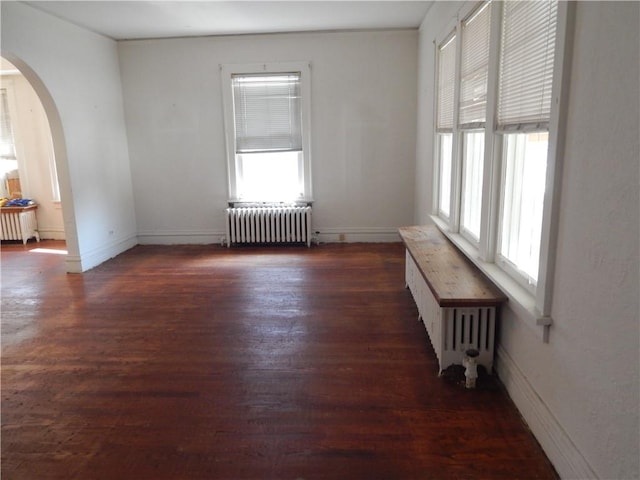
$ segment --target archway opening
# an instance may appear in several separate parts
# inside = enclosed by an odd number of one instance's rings
[[[70,256],[78,257],[78,248],[67,163],[66,148],[62,125],[58,111],[50,93],[38,75],[22,60],[3,51],[1,61],[0,92],[4,91],[6,96],[6,109],[9,113],[12,130],[14,158],[18,177],[17,190],[14,181],[10,187],[7,172],[2,170],[10,166],[10,162],[0,166],[0,180],[4,187],[0,191],[0,196],[19,196],[32,199],[38,204],[38,228],[41,238],[47,239],[64,240]],[[1,152],[5,157],[12,157],[11,148],[3,144]],[[15,170],[9,176],[16,176]]]

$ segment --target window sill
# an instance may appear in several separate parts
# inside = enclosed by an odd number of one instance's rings
[[[312,206],[312,200],[288,201],[252,201],[228,200],[228,206],[231,207],[301,207]]]
[[[536,307],[536,300],[535,296],[524,288],[501,269],[496,264],[484,261],[480,257],[477,248],[460,234],[451,232],[445,222],[433,214],[430,218],[443,234],[473,263],[478,267],[480,271],[488,277],[509,299],[507,306],[519,317],[525,319],[528,325],[536,325],[540,316]]]

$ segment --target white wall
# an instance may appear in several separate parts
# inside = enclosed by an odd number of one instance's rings
[[[417,31],[386,31],[375,32],[288,34],[132,41],[120,42],[119,47],[139,238],[142,243],[212,242],[220,240],[224,234],[224,211],[228,200],[220,75],[219,64],[231,63],[306,61],[311,62],[311,140],[314,205],[314,227],[326,241],[337,240],[339,233],[345,233],[347,241],[397,240],[397,226],[413,223],[417,66]]]
[[[497,369],[512,398],[563,478],[593,478],[630,479],[639,477],[639,337],[639,182],[640,159],[639,6],[638,2],[579,2],[577,6],[564,161],[557,257],[552,312],[553,324],[548,345],[541,342],[539,328],[507,307],[502,316]],[[438,4],[430,11],[421,28],[419,89],[421,96],[418,130],[424,132],[433,132],[433,39],[441,26],[454,15],[458,5]],[[418,172],[426,177],[418,179],[416,219],[425,223],[431,210],[432,138],[418,143]]]
[[[67,267],[70,271],[86,270],[134,245],[137,241],[129,160],[123,110],[117,48],[115,42],[67,23],[18,2],[2,2],[1,35],[2,55],[17,66],[38,92],[48,116],[51,127],[62,198],[66,237],[68,250]]]
[[[64,226],[60,202],[54,197],[55,170],[52,166],[54,155],[50,129],[44,109],[36,93],[24,76],[18,74],[2,75],[0,82],[9,91],[10,109],[16,145],[16,153],[20,167],[20,179],[23,197],[32,199],[38,203],[37,216],[38,228],[41,239],[64,239]]]

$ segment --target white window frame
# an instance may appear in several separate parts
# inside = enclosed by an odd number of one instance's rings
[[[481,227],[478,235],[466,228],[463,221],[464,203],[466,193],[465,170],[467,166],[465,162],[466,152],[465,137],[467,133],[484,133],[485,152],[483,156],[486,160],[486,144],[488,140],[487,127],[489,113],[485,107],[484,122],[478,118],[470,119],[464,119],[461,110],[461,101],[463,94],[463,70],[464,64],[463,49],[466,42],[465,25],[477,18],[481,12],[488,12],[492,20],[495,16],[492,2],[480,2],[468,5],[460,11],[456,21],[456,29],[459,34],[460,40],[457,55],[458,60],[457,67],[455,108],[458,115],[456,119],[458,154],[456,165],[459,171],[458,186],[459,192],[456,205],[457,212],[455,228],[463,237],[477,248],[479,248],[483,230],[482,216],[483,210],[481,205],[479,222]],[[491,97],[489,83],[491,75],[492,58],[491,37],[490,42],[487,63],[487,90],[485,94],[485,100],[487,104]],[[481,188],[485,185],[484,173],[486,166],[484,161],[482,166],[483,176]],[[489,28],[490,35],[494,30],[490,21]]]
[[[228,199],[230,203],[244,201],[238,196],[237,183],[237,169],[235,145],[235,124],[232,85],[232,76],[240,74],[283,73],[299,72],[301,77],[302,110],[301,114],[302,124],[302,160],[299,173],[302,177],[303,192],[301,197],[296,200],[309,203],[313,201],[312,191],[311,170],[310,121],[311,95],[310,62],[277,62],[273,63],[227,64],[220,65],[222,90],[227,161],[228,191]]]
[[[435,140],[435,152],[434,156],[435,160],[434,170],[434,174],[438,177],[437,181],[438,187],[434,189],[434,204],[437,205],[437,214],[446,219],[449,219],[451,214],[451,199],[453,198],[453,194],[451,190],[453,181],[453,170],[454,163],[453,161],[454,153],[453,132],[437,132]],[[440,176],[443,170],[442,161],[443,160],[442,147],[445,136],[448,137],[451,144],[449,158],[449,176],[448,195],[449,201],[447,205],[446,204],[447,211],[443,210],[443,206],[441,204],[442,190],[443,190],[440,184]]]
[[[465,163],[467,150],[468,146],[465,142],[466,134],[474,134],[479,133],[483,134],[485,143],[486,141],[486,131],[484,127],[479,129],[460,129],[459,141],[460,149],[460,194],[459,231],[462,236],[468,241],[478,247],[482,231],[482,206],[480,209],[480,216],[479,220],[480,226],[480,231],[478,232],[478,236],[464,225],[465,195],[467,193],[466,176],[466,169],[468,165]],[[484,174],[485,165],[483,161],[482,168]]]
[[[564,130],[566,111],[568,81],[569,49],[575,7],[572,2],[558,2],[553,81],[550,117],[548,130],[549,136],[538,279],[535,289],[527,289],[512,271],[501,267],[497,261],[502,170],[502,154],[503,134],[496,127],[498,83],[498,67],[502,13],[501,2],[493,1],[491,7],[491,31],[484,159],[481,228],[480,240],[476,242],[460,228],[462,140],[464,131],[457,127],[457,117],[454,122],[454,156],[452,168],[456,182],[452,187],[451,211],[448,219],[439,214],[439,184],[438,161],[434,161],[432,220],[460,249],[473,262],[509,296],[511,306],[520,316],[535,320],[536,324],[547,327],[551,325],[551,309],[558,224]],[[473,15],[483,2],[468,2],[460,9],[454,20],[456,36],[460,34],[463,21]],[[458,115],[461,47],[463,42],[459,41],[458,46],[455,93],[455,115]],[[440,41],[452,34],[449,25],[440,37]],[[438,133],[434,127],[434,148],[437,148]],[[548,328],[544,328],[543,340],[548,342]],[[437,48],[440,43],[436,37],[436,71],[437,67]],[[437,149],[434,153],[434,159],[439,159]]]
[[[445,34],[440,36],[435,45],[435,55],[436,63],[434,84],[436,89],[436,96],[434,104],[434,123],[435,127],[434,144],[434,169],[435,187],[433,193],[433,204],[435,209],[435,213],[448,220],[451,219],[451,214],[455,211],[455,207],[452,202],[455,197],[455,193],[453,189],[455,188],[455,163],[454,159],[457,153],[457,146],[454,140],[456,137],[455,132],[457,120],[457,114],[455,100],[457,93],[455,89],[458,83],[454,78],[454,86],[452,112],[452,126],[444,129],[439,128],[439,103],[438,99],[439,79],[439,71],[438,67],[440,59],[440,49],[452,41],[455,35],[456,46],[458,41],[455,29],[455,23],[451,22],[445,29]],[[449,205],[447,205],[448,214],[443,211],[441,203],[441,189],[439,180],[442,170],[442,157],[441,140],[445,136],[451,136],[450,178],[449,191]],[[458,48],[456,48],[456,58],[455,63],[458,63],[457,56]],[[454,74],[458,69],[454,68]]]

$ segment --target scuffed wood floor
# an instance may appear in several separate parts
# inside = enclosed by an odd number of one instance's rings
[[[557,478],[551,465],[495,378],[484,378],[484,388],[468,392],[455,381],[437,376],[438,365],[409,293],[404,287],[404,249],[399,243],[273,248],[223,248],[216,246],[139,246],[84,274],[65,274],[64,255],[29,251],[38,248],[64,249],[63,242],[2,246],[2,479],[15,479],[510,479]]]

